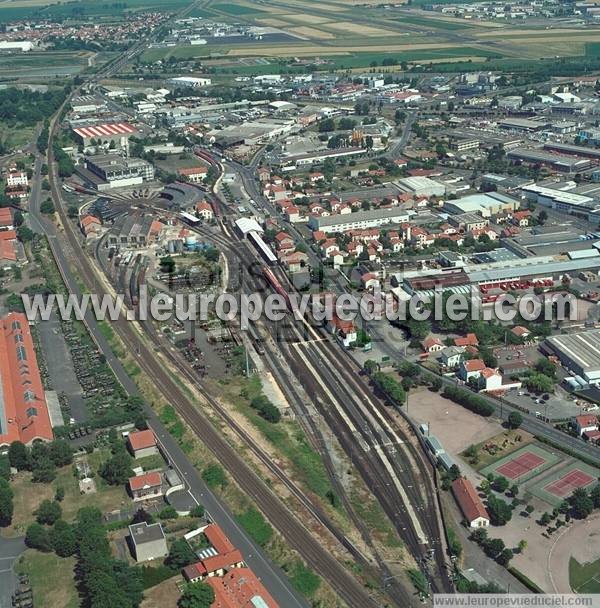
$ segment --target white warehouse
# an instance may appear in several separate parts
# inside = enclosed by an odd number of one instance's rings
[[[310,217],[308,225],[313,231],[320,230],[326,233],[344,232],[350,230],[358,230],[378,227],[392,223],[397,224],[404,223],[409,221],[409,214],[405,211],[399,208],[391,209],[380,209],[364,211],[360,211],[348,214],[343,214],[321,217]]]

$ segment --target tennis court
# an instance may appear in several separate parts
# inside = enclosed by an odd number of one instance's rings
[[[544,487],[545,491],[562,498],[572,494],[575,489],[585,487],[591,484],[595,479],[593,476],[579,469],[575,469],[570,471],[562,477],[550,483]]]
[[[545,449],[536,443],[531,443],[499,459],[495,462],[483,468],[480,473],[486,476],[491,473],[495,476],[502,476],[512,482],[518,483],[522,483],[534,477],[544,471],[552,467],[559,459],[556,454]]]
[[[512,480],[518,479],[529,472],[534,470],[546,463],[546,459],[538,455],[531,452],[526,452],[500,466],[496,470],[496,472],[505,477]]]

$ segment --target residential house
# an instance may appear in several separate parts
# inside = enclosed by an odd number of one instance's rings
[[[275,237],[275,241],[277,250],[282,251],[288,251],[294,249],[295,245],[293,237],[282,231],[278,233]]]
[[[421,345],[425,353],[441,352],[444,348],[444,345],[440,339],[436,337],[429,336],[422,341]]]
[[[162,497],[163,494],[162,487],[162,479],[159,472],[151,472],[129,478],[128,483],[131,495],[134,501],[139,501]]]
[[[510,329],[511,333],[518,338],[523,339],[525,339],[531,335],[531,332],[526,327],[520,326],[516,326]]]
[[[331,320],[327,320],[328,327],[331,333],[342,343],[345,348],[347,348],[357,340],[357,334],[356,327],[353,321],[340,319],[335,313]]]
[[[202,201],[197,203],[195,207],[196,215],[206,221],[211,221],[214,217],[214,213],[212,208],[210,204],[206,201]]]
[[[208,547],[200,552],[201,560],[188,566],[183,569],[183,574],[187,581],[192,583],[212,577],[221,577],[233,569],[245,567],[244,561],[240,551],[236,549],[217,524],[208,524],[202,531],[208,543]]]
[[[458,478],[452,484],[452,490],[461,511],[467,523],[470,528],[487,528],[490,524],[489,515],[471,482],[463,478]]]
[[[458,371],[458,375],[464,382],[468,382],[472,378],[478,379],[481,373],[486,367],[485,363],[480,359],[469,359],[460,363]]]
[[[83,233],[86,237],[97,234],[99,231],[102,225],[101,221],[96,217],[92,215],[85,215],[80,218],[80,227]]]
[[[573,419],[572,424],[575,430],[580,437],[585,433],[587,433],[598,430],[598,416],[590,414],[583,415],[577,416]]]
[[[503,380],[502,375],[498,371],[498,370],[487,367],[480,371],[479,382],[480,390],[489,392],[490,391],[500,390],[502,388]]]
[[[128,447],[135,459],[140,458],[160,453],[159,452],[156,437],[154,433],[150,428],[145,430],[130,432],[127,438]]]
[[[448,346],[450,347],[443,348],[440,352],[440,358],[443,366],[449,369],[453,369],[457,367],[461,362],[463,357],[463,349],[455,346]]]
[[[184,178],[188,181],[192,183],[202,183],[206,177],[208,173],[208,169],[206,167],[199,166],[195,167],[183,168],[178,169],[178,175]]]
[[[476,347],[479,345],[477,337],[474,333],[469,333],[464,337],[459,337],[454,339],[454,345],[459,347],[463,347],[472,346]]]

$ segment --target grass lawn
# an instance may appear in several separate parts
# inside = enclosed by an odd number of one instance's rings
[[[31,126],[24,126],[18,123],[14,126],[4,122],[0,122],[0,140],[4,142],[9,148],[14,149],[22,148],[34,138],[35,127]]]
[[[426,17],[408,16],[404,16],[393,19],[401,24],[404,23],[411,25],[430,27],[438,29],[453,30],[458,30],[471,27],[475,24],[466,22],[464,23],[460,23],[435,19],[430,19]]]
[[[124,487],[108,485],[97,473],[98,468],[102,462],[108,458],[108,449],[103,449],[95,452],[87,457],[90,465],[96,474],[94,478],[96,483],[97,493],[82,496],[79,490],[78,481],[73,473],[73,467],[69,465],[58,470],[56,479],[50,484],[35,483],[31,481],[31,473],[25,472],[20,472],[11,483],[14,494],[14,512],[12,524],[6,530],[9,535],[19,535],[24,534],[27,526],[35,520],[35,512],[43,500],[53,498],[58,487],[62,487],[65,491],[65,497],[61,504],[63,512],[63,520],[72,521],[80,507],[96,506],[103,512],[108,512],[121,507],[131,502]]]
[[[151,455],[133,460],[134,467],[142,467],[146,471],[157,469],[161,468],[165,466],[165,461],[160,454]]]
[[[265,12],[261,8],[252,6],[252,7],[244,5],[231,3],[224,3],[220,4],[216,4],[212,6],[213,9],[227,13],[231,15],[237,16],[242,15],[246,15],[259,12]]]
[[[476,445],[477,459],[472,465],[479,471],[491,464],[525,446],[533,441],[533,436],[519,428],[518,430],[507,430]],[[496,451],[491,450],[489,451],[484,449],[485,445],[490,446],[494,445],[500,448]],[[461,456],[470,462],[470,458],[463,452]],[[522,438],[519,441],[518,437]]]
[[[569,579],[571,587],[575,593],[590,594],[596,594],[600,593],[600,559],[590,563],[581,564],[572,557],[569,562]]]
[[[74,579],[75,558],[61,558],[52,553],[42,553],[29,548],[17,562],[15,568],[18,573],[28,573],[32,587],[35,606],[46,606],[54,608],[78,608],[80,604],[79,598]]]

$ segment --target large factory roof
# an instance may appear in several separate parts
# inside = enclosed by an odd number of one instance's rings
[[[581,259],[573,259],[557,260],[551,257],[549,262],[547,257],[541,257],[527,258],[523,260],[514,260],[500,267],[494,267],[491,263],[486,270],[476,270],[472,272],[467,272],[470,282],[479,283],[489,281],[498,281],[520,277],[544,275],[544,276],[562,273],[576,273],[583,270],[600,267],[600,256],[592,257]]]
[[[132,135],[138,131],[133,126],[128,123],[114,123],[112,124],[100,124],[91,126],[74,128],[73,131],[82,138],[93,138],[112,137],[120,135]]]
[[[565,335],[561,335],[549,337],[546,342],[551,348],[567,357],[583,370],[584,373],[595,372],[600,372],[600,330],[593,330],[583,332]]]

